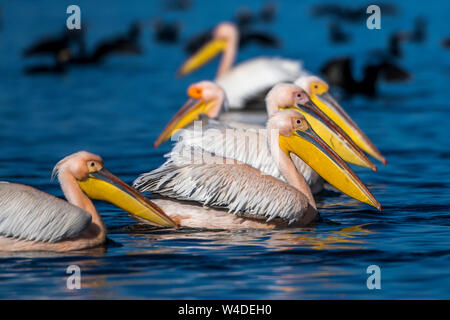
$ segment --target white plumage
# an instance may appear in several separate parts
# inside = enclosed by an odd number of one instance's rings
[[[28,186],[11,183],[0,183],[0,236],[23,240],[50,242],[55,242],[74,237],[87,228],[91,222],[91,215],[82,209],[63,200],[50,195]]]
[[[304,73],[302,61],[282,58],[259,57],[245,61],[235,66],[225,74],[216,79],[216,83],[220,85],[226,93],[228,99],[229,105],[231,109],[241,109],[245,108],[247,102],[252,99],[259,98],[263,101],[266,93],[276,84],[282,82],[293,82]]]
[[[208,162],[204,161],[205,153],[200,150],[188,149],[178,153],[172,153],[169,159],[160,167],[148,173],[143,174],[134,181],[133,186],[142,192],[151,192],[179,200],[186,200],[198,202],[205,206],[223,208],[233,213],[255,217],[266,218],[270,221],[275,218],[280,218],[291,223],[300,220],[307,211],[308,201],[302,193],[284,182],[248,166],[237,162],[229,163],[231,160],[208,155]]]
[[[202,123],[201,132],[194,131],[195,126],[190,126],[178,132],[177,141],[172,151],[165,156],[171,158],[178,155],[188,149],[196,150],[196,152],[202,152],[229,159],[234,159],[240,162],[248,165],[260,171],[264,174],[270,175],[285,182],[285,180],[271,154],[267,142],[267,130],[264,126],[252,125],[246,126],[240,123],[235,127],[233,122],[227,123],[217,121],[209,119],[205,119]],[[310,187],[313,193],[319,193],[323,188],[324,182],[322,178],[295,154],[291,154],[291,158],[298,172],[303,176]]]

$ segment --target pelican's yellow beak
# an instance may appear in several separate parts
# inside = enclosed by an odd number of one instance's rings
[[[337,124],[360,148],[381,162],[385,165],[387,164],[387,160],[344,110],[333,97],[329,94],[327,85],[320,82],[312,82],[311,85],[310,96],[312,100],[317,106],[317,107]]]
[[[329,183],[339,190],[353,198],[373,206],[381,211],[381,205],[367,188],[346,163],[342,158],[337,155],[311,128],[309,124],[305,121],[306,125],[302,129],[296,128],[289,137],[279,134],[279,144],[281,149],[288,154],[293,153],[299,157],[323,178]]]
[[[141,218],[154,225],[159,226],[180,228],[178,224],[165,214],[163,210],[144,196],[121,180],[105,169],[90,173],[87,179],[78,181],[79,186],[87,196],[93,199],[107,201],[137,217]]]
[[[342,129],[338,127],[336,123],[320,110],[313,102],[310,101],[304,104],[299,104],[295,107],[279,108],[285,110],[291,110],[298,111],[303,114],[313,130],[325,141],[327,145],[333,149],[341,158],[347,162],[364,167],[369,168],[375,171],[378,170],[376,166],[352,140]]]
[[[207,63],[215,57],[225,49],[227,44],[226,40],[218,39],[213,39],[202,47],[185,62],[178,71],[178,76],[184,76],[189,74]]]
[[[215,99],[209,101],[205,101],[201,99],[190,98],[180,110],[176,114],[170,121],[166,126],[162,132],[154,143],[154,147],[157,148],[161,144],[166,141],[174,135],[177,130],[184,128],[193,122],[199,119],[201,115],[207,115],[213,106],[214,107],[217,102]]]

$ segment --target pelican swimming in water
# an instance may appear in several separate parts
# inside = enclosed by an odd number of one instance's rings
[[[106,239],[106,228],[100,216],[92,202],[89,198],[107,201],[142,219],[149,223],[160,226],[177,227],[176,223],[171,219],[156,205],[119,179],[104,168],[102,158],[89,152],[81,151],[65,158],[58,162],[53,171],[53,175],[58,177],[61,187],[68,202],[25,185],[6,182],[0,182],[0,251],[49,251],[60,252],[90,248],[103,244]]]
[[[290,157],[291,152],[295,154],[308,164],[311,168],[336,187],[354,198],[381,209],[381,205],[342,159],[312,130],[304,116],[297,111],[284,110],[275,112],[268,120],[266,137],[270,152],[278,168],[286,182],[275,178],[239,161],[227,159],[203,152],[199,153],[183,152],[171,153],[169,159],[158,169],[141,175],[134,181],[133,186],[142,192],[149,192],[163,196],[165,198],[152,200],[170,216],[182,226],[193,227],[229,229],[246,228],[271,228],[290,225],[299,226],[308,225],[319,217],[316,204],[311,191],[303,176],[298,172]]]
[[[329,116],[361,149],[385,165],[387,164],[387,160],[370,140],[333,97],[329,93],[329,87],[327,83],[319,77],[312,75],[303,75],[296,80],[295,83],[307,92],[313,102],[321,111]]]
[[[233,67],[238,49],[239,37],[239,32],[237,27],[233,23],[227,22],[223,22],[216,26],[213,33],[213,38],[186,61],[179,70],[178,74],[182,76],[189,74],[208,62],[219,54],[223,52],[222,58],[220,62],[215,81],[225,90],[229,103],[230,109],[243,109],[250,100],[261,97],[263,99],[268,90],[276,84],[280,82],[292,82],[298,78],[302,72],[302,61],[280,58],[259,57],[245,61]]]
[[[209,81],[201,81],[190,86],[187,93],[190,99],[171,120],[155,142],[155,147],[170,138],[178,129],[187,128],[177,134],[180,138],[174,148],[173,152],[189,147],[199,149],[223,157],[238,160],[279,179],[283,178],[271,156],[266,143],[266,131],[263,126],[234,122],[227,122],[212,120],[218,118],[226,102],[226,94],[217,84]],[[314,131],[347,162],[374,169],[377,168],[338,126],[318,109],[309,98],[306,92],[296,85],[283,83],[275,85],[267,94],[266,107],[269,117],[279,110],[284,109],[291,109],[299,111],[304,115]],[[308,166],[296,156],[292,154],[292,159],[298,170],[304,177],[315,194],[323,189],[323,180]],[[199,119],[203,119],[200,129],[193,122]]]

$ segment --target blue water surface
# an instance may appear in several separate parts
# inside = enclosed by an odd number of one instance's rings
[[[44,299],[48,298],[107,299],[175,298],[180,299],[352,299],[450,298],[450,86],[450,52],[440,47],[439,42],[445,36],[450,36],[448,17],[450,1],[413,1],[398,3],[399,13],[396,17],[382,16],[382,30],[368,30],[364,23],[342,26],[354,36],[351,43],[339,46],[328,43],[327,19],[312,18],[309,10],[314,1],[290,0],[279,3],[278,19],[272,25],[262,25],[260,29],[269,30],[283,38],[283,46],[279,49],[252,47],[238,53],[240,61],[259,55],[283,56],[303,60],[306,68],[316,72],[327,59],[347,53],[356,57],[358,69],[371,49],[384,49],[388,37],[394,30],[411,29],[415,16],[422,15],[428,20],[428,39],[422,44],[405,44],[401,65],[412,72],[414,78],[406,84],[381,84],[378,98],[353,97],[342,100],[342,104],[388,159],[388,166],[378,165],[378,172],[354,168],[383,206],[382,212],[333,192],[326,192],[317,199],[323,221],[309,228],[267,231],[152,230],[108,204],[95,202],[108,228],[108,244],[101,248],[66,254],[0,254],[0,299]],[[58,32],[65,23],[68,1],[16,1],[1,1],[3,19],[0,35],[0,179],[29,185],[62,198],[58,182],[50,180],[51,169],[60,158],[80,150],[87,150],[101,155],[110,171],[130,183],[141,173],[157,167],[164,161],[163,155],[170,149],[170,143],[153,150],[152,143],[165,124],[185,100],[186,87],[192,82],[213,77],[217,62],[186,78],[177,79],[174,73],[185,57],[180,44],[164,45],[153,43],[150,29],[140,37],[146,53],[136,57],[113,57],[100,67],[72,69],[64,76],[25,76],[22,71],[25,66],[49,60],[43,58],[23,59],[22,50],[36,39]],[[160,1],[98,1],[78,0],[84,22],[88,23],[88,45],[90,49],[99,39],[125,31],[133,20],[161,16],[182,22],[181,40],[218,22],[232,18],[237,7],[244,5],[256,10],[262,4],[246,0],[210,1],[192,0],[193,7],[187,12],[168,12]],[[82,290],[69,290],[66,286],[68,265],[79,265],[82,273]],[[377,264],[381,270],[381,290],[368,290],[366,268]],[[356,1],[339,1],[356,5]]]

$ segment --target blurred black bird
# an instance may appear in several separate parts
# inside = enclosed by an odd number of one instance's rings
[[[271,33],[263,31],[251,30],[247,28],[239,28],[239,50],[251,44],[256,44],[264,47],[268,47],[277,48],[281,47],[281,43],[280,39]],[[185,52],[189,54],[193,54],[213,38],[213,29],[209,29],[195,35],[188,40],[184,48]]]
[[[401,45],[406,42],[414,42],[419,43],[425,41],[426,37],[426,21],[423,17],[419,17],[415,19],[413,31],[397,31],[391,34],[388,40],[387,53],[386,51],[384,55],[386,59],[399,58],[403,56],[403,51]]]
[[[403,31],[399,31],[391,34],[388,40],[387,56],[389,57],[393,57],[398,58],[403,56],[403,52],[401,47],[401,43],[406,41],[410,39],[410,37],[409,33]]]
[[[278,38],[273,34],[269,32],[246,29],[240,31],[239,48],[242,48],[250,44],[256,44],[261,46],[268,47],[277,48],[281,46],[281,42],[279,38]]]
[[[367,8],[370,4],[362,5],[355,7],[349,7],[349,6],[331,3],[326,4],[321,4],[313,5],[310,10],[312,15],[318,17],[330,17],[339,20],[351,23],[359,23],[365,20],[368,16],[366,12]],[[380,8],[383,15],[394,15],[397,13],[397,9],[395,5],[391,4],[383,3],[385,4],[377,4]]]
[[[342,6],[338,4],[321,4],[313,6],[312,11],[312,15],[320,17],[321,16],[326,16],[345,21],[354,23],[359,22],[363,20],[365,15],[366,15],[365,10],[361,10],[361,7],[355,8],[351,8]]]
[[[73,65],[85,65],[102,63],[106,57],[114,54],[127,55],[140,55],[143,51],[139,43],[139,39],[141,32],[141,25],[137,22],[133,22],[126,33],[104,40],[98,42],[91,54],[84,52],[81,54],[72,56],[72,58],[68,62]]]
[[[84,28],[70,30],[64,27],[61,33],[56,35],[45,37],[37,41],[28,47],[23,51],[23,56],[26,57],[41,55],[46,55],[50,54],[56,56],[63,50],[69,47],[73,43],[77,44],[80,48],[84,46]]]
[[[114,53],[122,53],[126,54],[128,53],[135,54],[139,54],[143,51],[139,43],[139,39],[141,32],[141,26],[140,22],[133,22],[130,26],[127,32],[126,32],[108,40],[104,41],[105,44],[106,42]]]
[[[425,41],[427,36],[427,22],[425,18],[420,16],[415,19],[414,24],[414,28],[412,32],[410,33],[408,41],[413,42],[420,43]]]
[[[169,43],[173,43],[178,41],[180,30],[180,24],[177,22],[166,22],[161,19],[156,19],[152,24],[153,29],[154,33],[154,40],[158,42]]]
[[[402,81],[409,79],[410,77],[409,73],[397,66],[386,61],[378,63],[367,64],[363,70],[363,76],[361,81],[358,81],[354,78],[352,70],[353,59],[350,57],[344,57],[342,58],[336,58],[326,62],[320,70],[330,85],[339,87],[347,94],[351,95],[356,94],[360,94],[370,96],[375,96],[377,93],[377,84],[379,80]]]
[[[386,47],[382,49],[374,49],[369,52],[371,58],[378,61],[387,62],[394,64],[403,56],[402,43],[407,41],[409,38],[409,33],[404,31],[396,31],[391,34],[388,39]]]
[[[234,19],[238,27],[245,27],[249,25],[255,21],[255,17],[253,12],[247,7],[242,7],[238,8],[235,14],[235,18]]]
[[[252,24],[260,22],[269,23],[274,21],[276,17],[277,11],[277,6],[275,1],[266,1],[260,11],[256,13],[251,11],[248,7],[240,7],[236,12],[234,20],[239,27],[246,27]]]
[[[447,37],[441,40],[441,46],[446,49],[450,49],[450,37]]]
[[[267,1],[263,6],[260,12],[260,19],[265,22],[270,22],[274,21],[277,13],[277,5],[275,1]]]
[[[423,18],[419,17],[415,20],[413,31],[398,31],[394,32],[389,36],[388,40],[387,49],[384,51],[376,50],[372,52],[381,57],[385,60],[388,60],[392,63],[394,63],[394,59],[397,59],[403,57],[402,43],[409,42],[423,42],[426,38],[426,22]]]
[[[55,60],[53,65],[36,65],[24,68],[24,73],[28,75],[32,75],[53,74],[63,74],[67,72],[68,63],[71,57],[70,49],[65,48],[54,54],[54,60]]]
[[[331,21],[328,26],[329,32],[329,38],[330,42],[337,44],[345,43],[349,42],[350,38],[351,38],[350,34],[346,33],[342,28],[340,24],[336,21]]]
[[[191,6],[192,5],[192,1],[190,0],[164,0],[163,4],[164,8],[168,10],[179,11],[184,11],[188,10]]]
[[[409,39],[410,36],[408,32],[402,31],[398,31],[391,34],[388,39],[386,48],[384,49],[372,50],[369,58],[369,62],[366,65],[373,68],[369,69],[376,72],[377,75],[376,80],[382,80],[388,82],[404,82],[410,80],[412,77],[410,73],[400,65],[399,60],[403,56],[403,52],[401,44]]]

